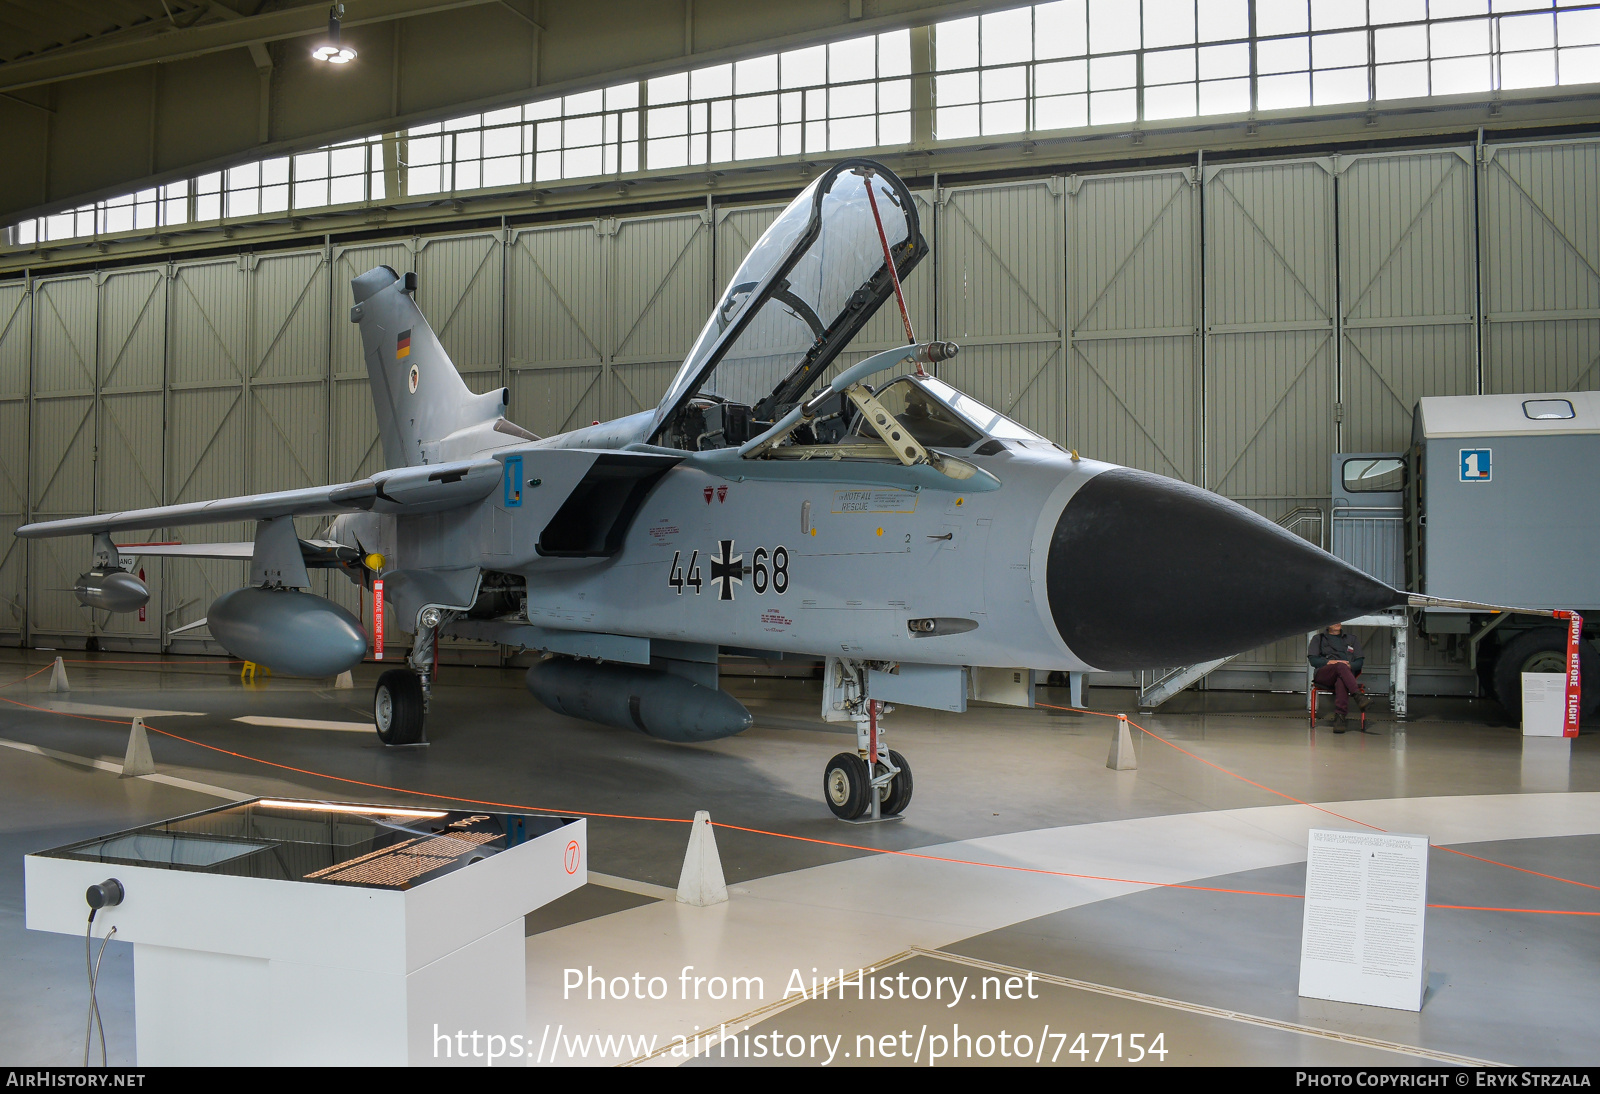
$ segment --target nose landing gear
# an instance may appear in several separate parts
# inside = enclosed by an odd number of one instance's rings
[[[903,755],[886,747],[878,718],[894,709],[887,704],[867,697],[865,684],[867,663],[840,658],[827,658],[822,715],[827,721],[850,721],[856,724],[857,751],[839,753],[828,762],[824,774],[824,797],[831,811],[843,821],[878,820],[899,816],[911,801],[913,786],[911,768]]]

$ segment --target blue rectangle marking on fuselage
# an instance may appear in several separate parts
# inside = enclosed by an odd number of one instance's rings
[[[504,496],[504,507],[509,508],[521,507],[522,502],[522,473],[523,461],[521,456],[509,456],[505,461]]]

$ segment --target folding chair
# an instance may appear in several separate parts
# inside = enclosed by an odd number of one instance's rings
[[[1309,718],[1310,726],[1314,729],[1316,725],[1317,715],[1317,703],[1319,694],[1326,694],[1333,700],[1334,694],[1332,689],[1319,687],[1313,684],[1310,691],[1310,699]],[[1364,733],[1367,731],[1367,711],[1357,706],[1360,719],[1360,731]],[[1358,690],[1361,695],[1366,695],[1366,688],[1358,682]]]

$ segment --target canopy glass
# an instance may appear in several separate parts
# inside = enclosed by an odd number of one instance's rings
[[[675,415],[695,396],[754,407],[756,419],[771,420],[798,401],[894,290],[884,254],[886,242],[901,278],[927,253],[911,195],[899,178],[882,165],[866,160],[848,160],[836,165],[805,188],[764,232],[739,267],[657,409],[652,435],[668,441]]]

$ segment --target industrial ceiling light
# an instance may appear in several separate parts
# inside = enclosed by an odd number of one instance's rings
[[[344,4],[340,2],[333,5],[330,9],[328,33],[326,39],[315,47],[312,52],[312,58],[332,64],[345,64],[354,59],[357,55],[354,49],[342,43],[341,36],[341,21],[344,15]]]

